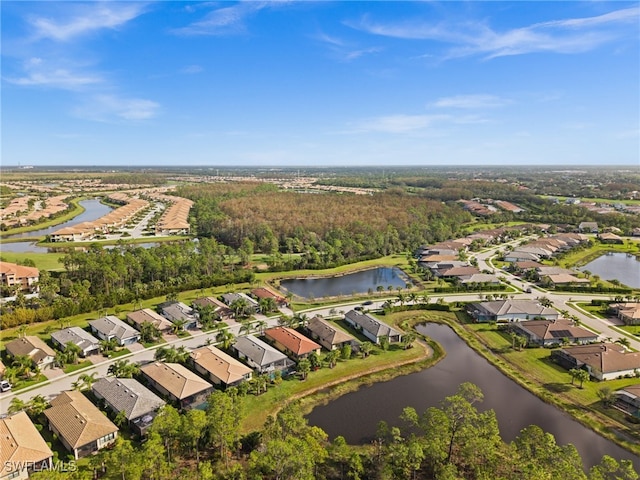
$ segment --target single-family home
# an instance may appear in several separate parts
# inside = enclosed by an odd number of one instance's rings
[[[94,405],[80,391],[64,391],[51,401],[51,407],[45,410],[44,414],[48,421],[50,430],[56,434],[65,447],[74,455],[75,459],[86,456],[103,448],[113,443],[118,435],[118,427],[114,424]]]
[[[135,329],[118,318],[112,315],[108,315],[88,322],[91,329],[100,339],[107,340],[116,339],[119,346],[123,346],[130,345],[140,340],[140,333]]]
[[[367,314],[355,310],[351,310],[345,314],[345,321],[374,343],[379,344],[382,337],[387,337],[390,343],[396,343],[402,341],[402,333],[383,322]]]
[[[353,336],[339,328],[334,324],[319,317],[316,316],[311,319],[306,327],[310,334],[310,337],[328,350],[340,349],[343,345],[348,344],[352,345],[358,342],[356,340]]]
[[[235,386],[247,380],[251,379],[253,370],[241,362],[219,349],[212,345],[207,345],[192,351],[190,357],[196,371],[211,380],[214,384],[226,387],[231,386]]]
[[[245,335],[237,338],[231,349],[236,352],[239,358],[245,362],[259,373],[271,373],[275,371],[286,371],[291,368],[294,364],[287,356],[267,343],[257,338],[253,335]]]
[[[123,412],[132,429],[139,435],[143,436],[150,426],[159,408],[167,403],[135,379],[125,378],[103,377],[92,385],[91,389],[96,398],[104,402],[113,413]]]
[[[576,325],[574,321],[567,319],[558,319],[556,320],[531,320],[524,322],[515,322],[510,325],[514,331],[526,337],[529,344],[548,346],[559,345],[565,342],[576,344],[584,344],[598,341],[598,334]]]
[[[100,352],[99,340],[95,337],[81,328],[79,327],[69,327],[52,333],[51,336],[52,343],[58,348],[63,351],[65,350],[69,342],[78,346],[81,350],[81,356],[85,357],[89,355],[96,354]]]
[[[640,419],[640,384],[635,384],[614,392],[615,400],[615,406],[632,416]]]
[[[594,344],[563,347],[552,351],[551,358],[566,369],[581,368],[587,370],[591,376],[599,380],[608,380],[628,375],[634,375],[636,370],[640,369],[640,352],[627,352],[623,346],[612,343],[599,343]]]
[[[264,330],[264,335],[268,342],[276,348],[286,354],[295,361],[308,357],[311,353],[315,353],[319,354],[321,350],[321,346],[315,342],[293,329],[288,327],[279,326]]]
[[[202,307],[211,308],[213,313],[217,314],[221,320],[232,316],[232,312],[226,304],[214,297],[208,296],[196,299],[191,303],[194,308],[198,307]]]
[[[640,302],[629,302],[625,303],[617,303],[609,305],[609,309],[613,311],[619,319],[620,319],[627,325],[640,325]]]
[[[184,329],[193,329],[197,328],[198,320],[197,314],[194,309],[181,302],[173,301],[169,301],[159,305],[160,313],[173,324],[177,322],[185,322],[183,326]]]
[[[6,344],[6,349],[7,355],[11,357],[22,356],[28,356],[32,361],[34,365],[41,369],[49,368],[53,368],[56,352],[37,336],[25,336],[16,339]]]
[[[547,282],[554,286],[565,285],[577,285],[587,286],[590,284],[590,280],[586,278],[580,278],[570,274],[554,274],[550,275],[546,275],[542,277],[542,282]]]
[[[137,329],[140,330],[143,323],[147,322],[154,326],[161,332],[166,332],[170,330],[172,326],[172,323],[164,317],[151,309],[145,308],[128,313],[126,318],[129,323]]]
[[[620,236],[610,232],[606,232],[598,235],[598,239],[603,243],[616,244],[623,244],[624,240]]]
[[[598,233],[599,230],[597,222],[593,222],[585,221],[579,224],[578,228],[580,232],[594,233]]]
[[[512,251],[504,254],[503,260],[506,262],[513,263],[527,261],[532,261],[539,262],[541,257],[533,253],[529,252],[523,252],[516,250]]]
[[[265,287],[259,287],[251,290],[251,294],[259,300],[261,299],[272,298],[275,302],[277,306],[286,306],[288,302],[287,301],[286,297],[277,294],[269,289]]]
[[[540,319],[555,320],[559,318],[559,313],[553,308],[544,306],[538,302],[533,300],[496,300],[498,301],[478,302],[471,303],[467,307],[467,311],[476,322],[503,322],[526,321],[536,319]]]
[[[256,300],[241,292],[242,293],[226,293],[221,296],[222,300],[227,306],[231,307],[235,302],[242,301],[247,305],[248,309],[254,312],[259,312],[259,304]]]
[[[26,413],[23,411],[0,418],[0,480],[16,479],[20,480],[27,479],[32,472],[36,471],[49,470],[52,466],[53,453]]]
[[[152,362],[141,367],[140,371],[148,384],[165,397],[171,401],[179,405],[180,408],[193,408],[204,403],[207,397],[213,390],[213,386],[208,382],[182,365],[177,363],[172,363]]]

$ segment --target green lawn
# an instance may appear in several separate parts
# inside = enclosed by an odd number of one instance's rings
[[[4,261],[12,263],[21,263],[28,259],[32,260],[37,268],[41,270],[61,270],[65,267],[60,262],[61,257],[65,254],[61,253],[50,253],[20,252],[8,252],[2,250],[2,245],[0,245],[0,258]]]
[[[64,374],[69,374],[76,371],[89,367],[93,365],[91,361],[87,360],[84,361],[76,364],[74,364],[66,365],[63,369]]]

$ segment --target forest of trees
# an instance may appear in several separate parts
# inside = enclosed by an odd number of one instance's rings
[[[242,417],[242,397],[236,390],[215,392],[209,397],[207,410],[191,410],[182,414],[170,406],[164,407],[154,421],[147,440],[141,444],[120,436],[113,447],[91,458],[89,467],[74,473],[43,472],[32,475],[33,480],[82,479],[163,480],[167,479],[232,480],[336,480],[351,479],[518,480],[637,480],[638,476],[630,461],[603,457],[600,463],[585,471],[581,457],[573,445],[558,445],[552,435],[535,426],[526,427],[511,443],[501,440],[494,410],[479,411],[477,407],[484,397],[479,388],[470,383],[460,385],[457,393],[444,399],[440,405],[419,413],[409,407],[404,410],[396,427],[380,422],[372,444],[360,446],[349,445],[342,436],[330,440],[322,429],[308,425],[297,403],[289,403],[274,417],[269,417],[263,429],[242,436],[237,429]]]
[[[315,268],[333,266],[414,249],[423,244],[434,243],[455,237],[463,225],[473,218],[458,205],[445,205],[441,202],[404,194],[382,193],[371,195],[312,194],[291,192],[280,192],[270,185],[245,183],[241,184],[203,185],[181,187],[178,194],[196,201],[191,214],[199,236],[216,238],[221,243],[237,248],[248,248],[267,254],[303,254],[292,267]]]
[[[133,245],[122,245],[118,248],[105,249],[95,243],[85,251],[71,250],[61,258],[66,270],[54,275],[44,270],[40,274],[40,297],[27,300],[21,294],[13,305],[0,306],[2,328],[23,324],[60,318],[175,292],[236,283],[251,282],[254,277],[254,272],[237,264],[238,258],[234,250],[228,248],[212,239],[205,238],[198,242],[174,242],[147,249]]]

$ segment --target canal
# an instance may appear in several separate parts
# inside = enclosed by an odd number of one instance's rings
[[[316,407],[308,416],[309,423],[325,430],[331,439],[342,434],[350,444],[366,444],[372,440],[379,421],[383,420],[392,425],[400,424],[399,417],[404,407],[413,406],[420,415],[429,407],[438,405],[447,396],[454,395],[462,382],[472,382],[481,388],[485,397],[479,409],[493,409],[496,413],[502,438],[508,442],[513,440],[524,427],[534,424],[554,435],[558,444],[572,443],[578,450],[587,468],[599,463],[604,454],[617,458],[633,460],[636,471],[640,471],[640,458],[583,426],[561,410],[544,402],[501,373],[487,361],[473,350],[448,326],[436,324],[425,324],[417,327],[419,332],[432,338],[442,345],[447,353],[446,357],[436,365],[417,373],[399,377],[387,382],[378,383],[343,396],[323,406]]]
[[[79,203],[85,210],[80,214],[68,221],[54,226],[38,230],[31,231],[18,234],[3,236],[3,239],[15,238],[13,239],[35,237],[48,235],[59,229],[76,225],[83,222],[96,220],[113,210],[113,208],[102,203],[97,199],[79,201]]]

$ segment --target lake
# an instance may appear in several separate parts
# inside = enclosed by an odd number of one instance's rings
[[[295,295],[305,298],[316,298],[341,296],[366,293],[370,290],[374,292],[380,285],[386,292],[390,285],[394,291],[399,287],[404,288],[411,282],[401,269],[393,267],[379,267],[338,276],[326,277],[313,277],[281,280],[280,284],[281,288]]]
[[[544,402],[502,374],[491,364],[473,350],[448,326],[436,324],[427,324],[416,327],[419,332],[432,338],[442,345],[447,354],[438,364],[422,371],[365,387],[316,408],[307,417],[310,424],[322,428],[332,439],[342,434],[350,444],[366,444],[372,440],[379,421],[384,420],[390,425],[400,425],[399,417],[404,407],[413,406],[420,415],[429,407],[438,405],[445,397],[456,393],[459,385],[464,382],[471,382],[479,386],[484,394],[484,401],[479,405],[480,409],[493,409],[496,413],[502,438],[506,441],[512,441],[525,426],[535,424],[554,435],[558,444],[573,443],[582,457],[584,465],[588,468],[600,462],[602,456],[606,454],[618,459],[629,459],[633,461],[636,470],[640,470],[640,458],[583,426],[561,410]]]
[[[92,221],[102,217],[114,209],[113,208],[103,204],[97,199],[79,201],[79,204],[86,210],[69,221],[51,227],[22,233],[4,236],[1,238],[27,238],[48,235],[55,231],[65,227],[69,227],[87,221]]]
[[[625,253],[617,252],[603,255],[580,268],[581,271],[588,270],[592,275],[596,275],[605,280],[612,280],[616,279],[626,286],[634,288],[640,288],[640,261],[634,256],[629,256]]]

